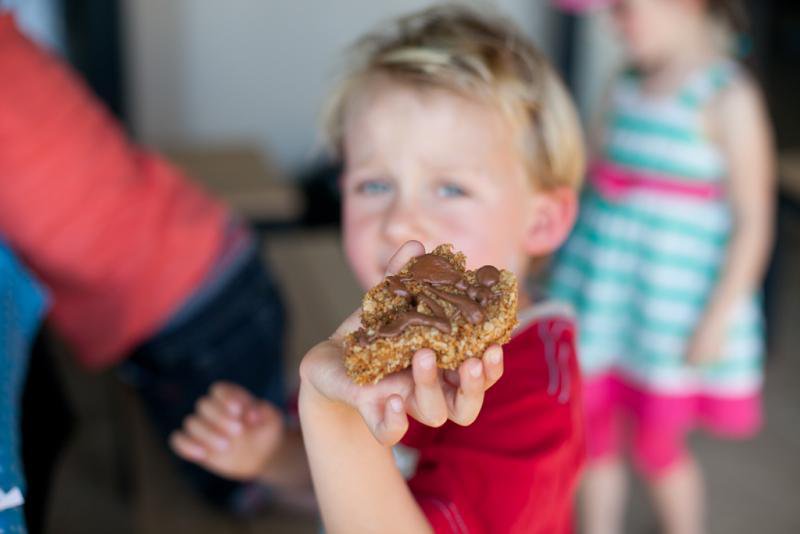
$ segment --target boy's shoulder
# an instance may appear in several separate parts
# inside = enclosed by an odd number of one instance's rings
[[[553,299],[548,299],[536,303],[518,312],[518,325],[514,333],[514,338],[522,335],[527,336],[532,335],[545,338],[550,336],[550,330],[554,328],[558,330],[575,330],[575,310],[569,302]]]
[[[505,393],[502,397],[539,396],[551,397],[559,404],[568,403],[577,381],[576,326],[574,312],[570,305],[562,301],[548,300],[536,304],[519,312],[519,324],[510,342],[504,346],[504,376],[496,386],[498,394]]]

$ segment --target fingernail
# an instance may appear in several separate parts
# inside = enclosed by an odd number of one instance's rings
[[[422,368],[426,369],[430,369],[434,367],[436,362],[433,354],[429,353],[422,356],[420,360],[420,364]]]
[[[401,400],[397,398],[392,398],[389,402],[390,408],[393,412],[398,413],[402,412],[403,408],[403,404]]]
[[[499,364],[501,359],[501,355],[499,351],[495,350],[492,350],[488,355],[489,364],[490,363],[494,365]]]
[[[482,367],[479,362],[476,362],[471,365],[471,367],[469,371],[470,375],[476,378],[480,377],[482,373]]]
[[[222,439],[218,439],[215,443],[217,449],[221,451],[222,451],[226,450],[229,446],[229,442],[226,440]]]
[[[232,422],[228,425],[230,430],[233,434],[237,435],[241,434],[243,428],[241,424],[241,423],[236,422]]]

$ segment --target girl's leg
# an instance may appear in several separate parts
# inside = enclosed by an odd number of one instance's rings
[[[655,508],[664,528],[665,534],[702,534],[706,532],[705,523],[705,497],[701,470],[692,456],[687,454],[676,464],[672,466],[664,473],[650,481],[650,488]]]
[[[582,530],[583,534],[619,534],[623,533],[624,513],[628,490],[628,481],[624,463],[619,455],[615,455],[604,459],[595,461],[590,463],[585,470],[581,488],[581,504],[580,502]]]
[[[628,480],[622,453],[623,427],[617,403],[617,386],[612,377],[606,376],[587,380],[584,384],[584,396],[586,423],[587,456],[588,460],[581,485],[579,506],[582,526],[581,531],[586,534],[621,534],[623,530],[625,504],[627,499]]]
[[[634,439],[634,453],[635,463],[638,469],[648,483],[655,509],[666,534],[701,534],[705,532],[705,508],[703,482],[700,470],[695,460],[686,447],[686,429],[664,420],[639,420]]]

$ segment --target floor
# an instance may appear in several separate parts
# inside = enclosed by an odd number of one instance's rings
[[[318,523],[313,515],[272,512],[257,518],[234,519],[200,502],[184,485],[167,456],[153,438],[133,399],[111,375],[89,376],[75,370],[65,357],[62,366],[69,393],[81,421],[58,472],[48,520],[49,532],[61,534],[194,532],[199,534],[269,532],[293,534],[318,532]],[[767,372],[766,400],[767,426],[756,440],[738,443],[722,442],[696,435],[692,444],[704,466],[710,490],[710,532],[730,534],[782,534],[800,531],[800,350],[800,329],[796,328],[800,310],[800,245],[792,250],[784,247],[777,274],[781,289],[775,308],[774,335]],[[338,319],[358,304],[358,290],[344,265],[337,236],[334,232],[316,231],[271,239],[268,253],[291,307],[292,329],[289,342],[294,362],[311,341],[329,333]],[[658,532],[642,487],[634,486],[627,531],[635,534]],[[782,237],[786,242],[800,243],[800,224]]]

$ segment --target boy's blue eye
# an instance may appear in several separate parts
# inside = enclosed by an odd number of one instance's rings
[[[437,195],[444,198],[455,198],[464,197],[468,195],[465,189],[455,184],[443,184],[437,187]]]
[[[380,195],[391,191],[391,184],[386,181],[378,180],[365,180],[356,186],[356,191],[359,193],[369,195]]]

